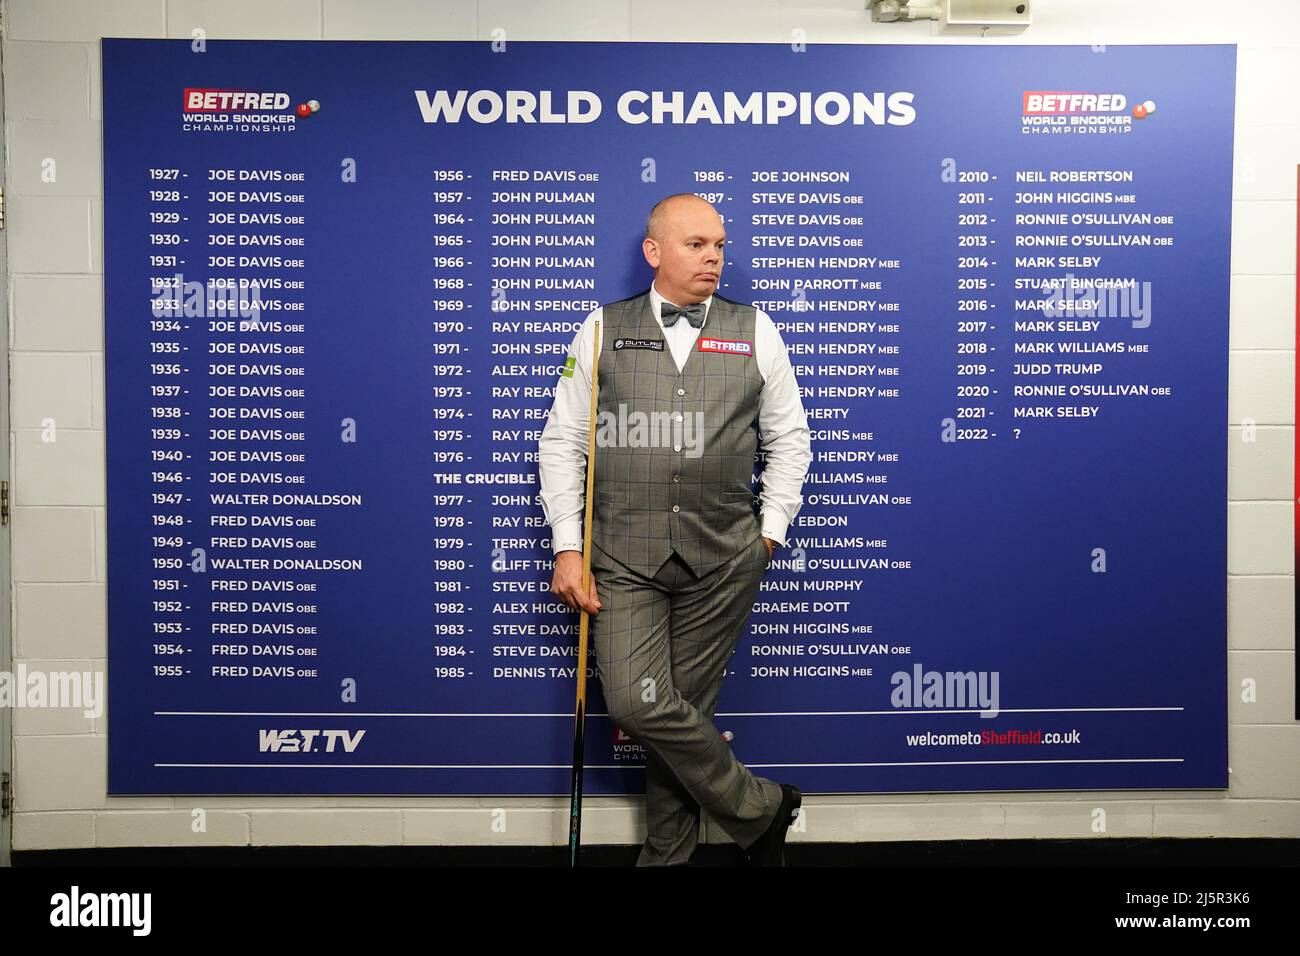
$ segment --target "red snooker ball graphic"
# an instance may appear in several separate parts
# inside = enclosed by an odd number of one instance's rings
[[[1139,119],[1143,119],[1154,113],[1156,108],[1154,102],[1149,99],[1142,103],[1135,105],[1132,112],[1135,118]]]
[[[300,103],[296,108],[296,112],[299,117],[306,117],[311,115],[311,107],[306,103]]]

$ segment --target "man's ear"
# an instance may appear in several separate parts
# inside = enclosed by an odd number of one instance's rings
[[[642,248],[644,257],[651,267],[657,269],[660,263],[660,253],[657,241],[648,237],[643,240],[643,244]]]

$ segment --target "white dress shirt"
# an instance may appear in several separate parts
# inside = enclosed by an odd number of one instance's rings
[[[756,310],[754,357],[763,380],[758,427],[765,458],[760,504],[761,535],[785,546],[787,530],[802,505],[801,489],[811,461],[810,432],[786,347],[774,323],[764,311]],[[590,312],[570,345],[569,355],[576,360],[573,376],[560,376],[552,409],[539,442],[539,473],[543,511],[552,532],[553,552],[582,551],[586,460],[588,447],[591,394],[591,366],[595,321],[603,318],[601,307]],[[659,309],[665,300],[651,283],[650,305],[680,372],[701,333],[708,328],[708,312],[713,296],[706,298],[704,327],[697,329],[682,315],[672,327],[664,328]]]

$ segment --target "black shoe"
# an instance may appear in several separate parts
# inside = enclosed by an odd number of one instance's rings
[[[785,867],[783,851],[788,829],[796,818],[797,812],[801,805],[802,795],[798,787],[790,784],[781,784],[782,798],[773,821],[763,835],[745,851],[751,866],[764,866]]]

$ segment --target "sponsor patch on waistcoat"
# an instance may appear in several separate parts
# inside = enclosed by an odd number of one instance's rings
[[[614,340],[613,347],[616,350],[629,349],[647,349],[657,351],[663,351],[665,342],[661,339],[657,340],[619,338]]]
[[[729,340],[706,337],[699,337],[698,346],[699,351],[751,356],[753,352],[753,341],[739,340]]]

